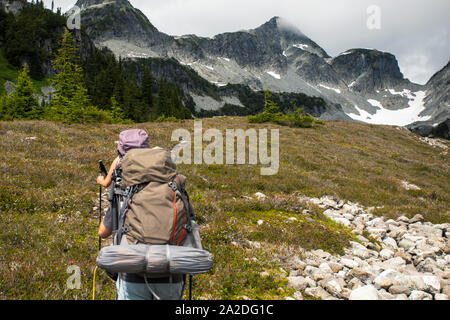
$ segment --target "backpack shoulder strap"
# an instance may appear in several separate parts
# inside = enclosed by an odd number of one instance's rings
[[[124,191],[122,195],[124,198],[123,206],[120,210],[118,220],[119,220],[118,229],[114,241],[114,245],[120,245],[123,235],[126,235],[129,231],[125,226],[126,215],[128,211],[129,207],[132,202],[133,196],[143,190],[149,183],[145,183],[131,187],[129,187]]]
[[[194,213],[193,208],[190,202],[189,197],[185,189],[182,185],[180,179],[178,175],[176,175],[173,181],[169,182],[169,186],[175,193],[183,202],[186,212],[187,210],[187,215],[188,223],[184,226],[185,228],[188,232],[192,232],[192,220],[195,220],[195,216]],[[176,182],[174,181],[177,180],[179,185],[178,187]]]

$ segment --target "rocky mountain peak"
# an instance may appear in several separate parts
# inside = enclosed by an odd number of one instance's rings
[[[325,50],[306,35],[296,25],[281,17],[275,16],[254,29],[223,33],[210,38],[199,37],[194,35],[172,36],[159,32],[142,12],[135,8],[126,0],[78,0],[77,5],[83,8],[82,25],[97,45],[108,47],[118,56],[134,59],[143,58],[173,58],[183,65],[191,68],[197,72],[199,76],[218,86],[225,86],[229,83],[246,85],[255,91],[267,88],[272,91],[302,93],[313,96],[319,96],[329,102],[342,108],[347,115],[356,115],[355,120],[378,122],[391,121],[392,112],[402,109],[405,113],[414,111],[414,115],[406,115],[412,119],[424,119],[424,116],[435,118],[436,105],[445,106],[442,112],[446,114],[448,107],[447,72],[441,72],[427,87],[414,84],[405,78],[401,72],[396,57],[389,53],[371,49],[358,48],[349,50],[331,59]],[[416,113],[422,112],[423,102],[433,110],[416,118]],[[431,96],[431,87],[435,87],[439,84],[441,89]],[[424,100],[426,90],[429,97]]]
[[[304,39],[311,40],[305,36],[303,32],[296,26],[287,20],[281,17],[275,16],[265,23],[260,26],[253,31],[256,31],[262,33],[264,32],[270,34],[276,34],[280,38],[285,38],[301,40],[306,40]]]
[[[96,43],[101,45],[106,41],[124,41],[138,45],[153,45],[160,42],[163,35],[155,28],[144,14],[138,9],[134,8],[128,0],[78,0],[76,4],[82,9],[81,20],[82,25],[87,31],[90,36]]]
[[[76,6],[80,7],[81,8],[88,8],[94,6],[98,6],[110,4],[113,4],[125,6],[131,6],[130,2],[127,0],[78,0],[76,4]]]
[[[354,90],[361,92],[374,92],[377,90],[382,90],[396,87],[403,84],[406,80],[400,70],[396,57],[389,53],[380,51],[373,49],[366,49],[359,48],[349,50],[339,55],[332,60],[331,64],[334,69],[347,84]]]

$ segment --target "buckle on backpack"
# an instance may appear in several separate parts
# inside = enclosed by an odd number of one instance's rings
[[[190,234],[193,230],[193,229],[192,225],[188,224],[187,224],[183,226],[185,230],[189,232]]]
[[[122,230],[122,234],[126,234],[130,231],[128,227],[122,227],[121,232]]]
[[[178,189],[176,185],[172,182],[169,182],[168,184],[171,189],[175,192],[179,190]]]

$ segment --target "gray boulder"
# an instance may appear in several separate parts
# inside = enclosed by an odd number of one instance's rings
[[[379,294],[377,290],[374,286],[370,285],[366,285],[368,286],[361,287],[351,292],[349,300],[380,300],[380,298]]]

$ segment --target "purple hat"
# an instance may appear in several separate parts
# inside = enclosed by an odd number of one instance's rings
[[[148,134],[144,130],[138,129],[132,129],[134,130],[129,130],[121,132],[119,138],[118,147],[118,151],[121,156],[125,156],[125,155],[129,150],[139,148],[150,148]]]

